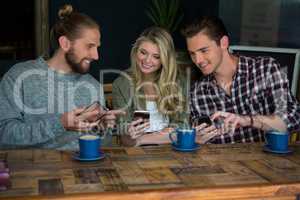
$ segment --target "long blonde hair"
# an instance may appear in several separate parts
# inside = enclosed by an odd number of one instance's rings
[[[136,90],[143,82],[142,73],[137,65],[137,56],[138,50],[140,46],[143,42],[150,42],[156,45],[160,49],[160,54],[161,68],[157,71],[154,82],[157,83],[157,87],[159,92],[157,102],[158,106],[158,110],[163,114],[168,115],[172,115],[179,111],[182,111],[184,103],[183,96],[182,88],[178,84],[177,76],[178,70],[176,59],[176,54],[174,44],[171,36],[165,29],[158,27],[150,27],[143,31],[139,37],[134,44],[131,50],[131,69],[133,81]]]

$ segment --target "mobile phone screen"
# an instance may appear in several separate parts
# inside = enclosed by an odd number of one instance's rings
[[[81,112],[81,114],[92,111],[98,107],[100,106],[100,105],[99,101],[96,101],[94,102],[85,108],[85,110]]]
[[[208,117],[210,116],[201,116],[197,118],[193,121],[193,125],[196,126],[201,125],[199,124],[206,123],[208,125],[212,125],[212,122],[210,118]]]
[[[149,111],[137,110],[139,111],[134,111],[134,116],[133,117],[134,119],[138,119],[141,118],[145,120],[149,120],[150,116],[150,115]]]

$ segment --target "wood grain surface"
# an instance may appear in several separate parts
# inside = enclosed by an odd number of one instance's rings
[[[0,198],[5,199],[71,199],[77,200],[112,199],[191,199],[209,199],[213,200],[232,199],[262,199],[279,200],[296,199],[296,195],[300,195],[300,145],[296,144],[290,147],[294,153],[281,155],[262,152],[262,144],[235,144],[233,145],[204,145],[196,152],[185,153],[172,150],[171,146],[167,145],[150,147],[136,147],[126,148],[118,147],[103,149],[105,156],[103,160],[88,162],[81,162],[74,160],[72,152],[33,149],[21,150],[9,150],[0,152],[0,158],[6,161],[9,169],[11,186],[8,190],[0,192]]]

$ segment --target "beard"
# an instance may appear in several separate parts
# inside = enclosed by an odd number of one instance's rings
[[[66,62],[69,64],[73,72],[80,73],[80,74],[84,74],[88,73],[89,69],[89,67],[85,69],[83,66],[83,62],[85,58],[81,59],[78,63],[76,60],[76,56],[74,52],[74,50],[72,47],[67,53],[66,51],[65,58]]]

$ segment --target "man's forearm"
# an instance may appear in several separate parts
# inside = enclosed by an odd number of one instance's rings
[[[252,127],[266,131],[271,130],[276,130],[284,132],[287,131],[287,126],[285,123],[279,116],[275,115],[268,116],[264,115],[254,115],[256,116],[252,116],[253,120],[253,124]]]

